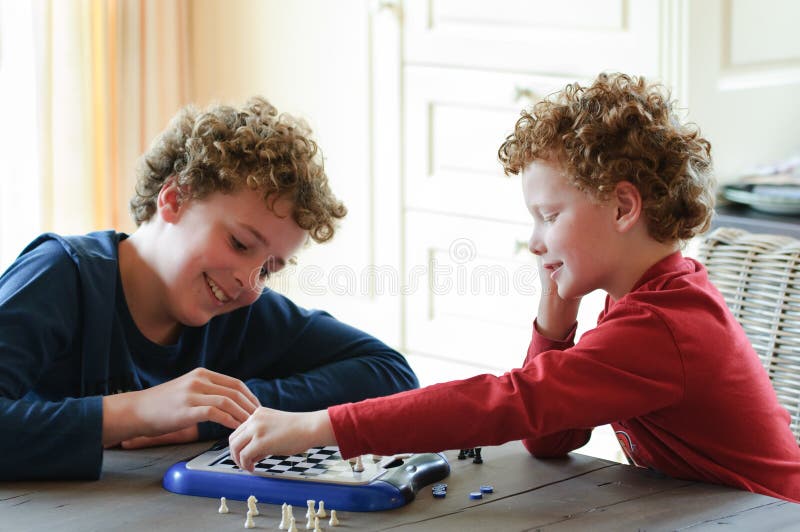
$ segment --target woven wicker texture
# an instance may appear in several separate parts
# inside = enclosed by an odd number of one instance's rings
[[[744,329],[769,375],[780,402],[790,412],[792,419],[791,429],[800,444],[800,241],[786,236],[752,234],[742,230],[722,227],[716,230],[706,237],[701,244],[698,257],[706,266],[711,280],[722,293],[728,306]]]

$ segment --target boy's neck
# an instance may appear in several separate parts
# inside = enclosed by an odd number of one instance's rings
[[[183,326],[170,318],[165,310],[164,300],[167,288],[153,267],[153,251],[149,248],[148,243],[154,241],[145,234],[155,229],[146,222],[129,237],[119,244],[119,266],[121,279],[127,305],[134,322],[144,336],[157,344],[168,345],[175,343]]]
[[[626,247],[628,252],[620,256],[617,273],[613,281],[613,286],[609,286],[608,292],[614,301],[618,300],[631,291],[636,284],[649,269],[663,259],[679,250],[681,245],[677,241],[663,242],[656,241],[645,232],[639,232],[631,235]]]

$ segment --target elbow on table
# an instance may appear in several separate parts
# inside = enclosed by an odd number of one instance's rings
[[[544,436],[527,438],[522,440],[522,443],[531,455],[537,458],[557,458],[566,456],[568,453],[586,444],[589,440],[592,431],[575,429],[560,432]]]

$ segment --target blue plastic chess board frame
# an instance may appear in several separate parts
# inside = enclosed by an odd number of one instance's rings
[[[245,500],[253,494],[259,502],[275,504],[285,503],[304,508],[308,499],[324,500],[327,507],[338,510],[363,512],[386,510],[400,507],[411,502],[422,487],[441,480],[449,475],[450,467],[444,455],[437,453],[399,455],[378,466],[378,474],[362,483],[351,484],[326,482],[313,479],[304,480],[271,476],[261,476],[234,468],[216,472],[209,464],[217,463],[224,459],[227,451],[226,443],[221,441],[207,451],[190,460],[178,462],[169,468],[163,478],[163,485],[166,490],[179,494],[238,500]]]

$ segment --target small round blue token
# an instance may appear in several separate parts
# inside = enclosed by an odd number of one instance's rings
[[[438,490],[440,491],[433,491],[433,497],[438,498],[442,498],[446,497],[446,491],[442,490]]]
[[[471,500],[472,499],[482,499],[483,495],[480,491],[476,491],[474,492],[470,492],[469,496]]]
[[[446,490],[448,486],[448,484],[444,483],[438,483],[433,486],[432,489],[442,489]]]
[[[494,489],[493,486],[489,485],[481,485],[480,487],[480,491],[483,493],[493,493]]]

